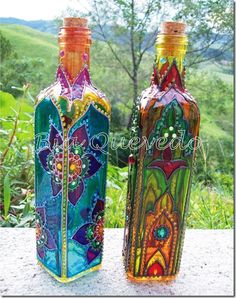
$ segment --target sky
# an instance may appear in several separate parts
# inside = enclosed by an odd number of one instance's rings
[[[4,0],[6,1],[1,0],[0,11],[0,17],[11,17],[18,18],[26,20],[37,20],[41,19],[46,20],[51,20],[61,15],[62,12],[68,7],[85,12],[88,7],[88,1],[84,0],[79,2],[79,4],[77,0]]]

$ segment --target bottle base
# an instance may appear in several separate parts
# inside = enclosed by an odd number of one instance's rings
[[[101,264],[95,266],[90,268],[89,269],[79,273],[79,274],[76,275],[71,277],[62,277],[58,276],[47,268],[39,261],[38,262],[38,263],[47,273],[53,277],[58,281],[62,283],[68,283],[73,281],[85,275],[86,275],[91,272],[99,270],[101,268]]]
[[[129,272],[127,272],[127,276],[130,281],[135,282],[166,282],[170,282],[176,279],[178,275],[178,273],[174,275],[164,276],[134,276]]]

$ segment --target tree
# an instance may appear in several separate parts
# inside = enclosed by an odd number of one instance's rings
[[[175,5],[177,13],[174,18],[177,20],[184,20],[188,25],[189,30],[188,34],[189,38],[188,61],[188,66],[192,66],[210,60],[224,60],[226,54],[228,54],[227,61],[233,60],[232,53],[234,37],[233,34],[234,30],[233,17],[233,1],[229,0],[200,0],[196,1],[182,0],[170,0]]]
[[[27,58],[16,58],[8,59],[0,65],[0,69],[1,87],[3,91],[8,92],[16,96],[22,95],[22,91],[20,90],[24,85],[28,84],[32,85],[31,92],[35,95],[44,87],[48,84],[48,81],[44,71],[45,65],[45,61],[40,58]]]
[[[8,57],[10,57],[13,52],[13,49],[11,44],[9,40],[3,36],[2,32],[0,30],[0,61],[1,63],[5,61]]]
[[[121,67],[132,82],[133,96],[133,101],[135,101],[138,95],[139,89],[138,90],[139,81],[138,74],[141,63],[145,54],[154,44],[158,28],[156,25],[158,18],[163,17],[163,12],[161,9],[160,1],[156,0],[151,0],[140,3],[140,2],[133,0],[115,0],[111,1],[107,0],[91,0],[91,7],[92,9],[89,14],[94,26],[93,30],[97,36],[99,38],[107,44],[114,57],[119,63]],[[130,54],[128,55],[121,55],[125,52]],[[153,20],[157,21],[154,26]],[[129,59],[124,59],[125,56]]]
[[[94,26],[93,31],[95,37],[100,39],[107,44],[114,58],[119,64],[132,83],[133,95],[134,103],[139,93],[139,86],[142,78],[139,74],[140,65],[145,55],[154,45],[160,21],[172,19],[188,23],[189,47],[187,61],[187,66],[193,66],[205,61],[216,59],[221,60],[225,53],[232,54],[233,40],[233,5],[231,0],[201,0],[197,1],[181,0],[150,0],[146,1],[128,0],[90,0],[91,9],[88,15]]]

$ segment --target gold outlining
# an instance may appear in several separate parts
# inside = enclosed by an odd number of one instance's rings
[[[72,277],[60,277],[51,271],[46,267],[38,260],[38,264],[48,273],[58,281],[64,283],[68,283],[77,279],[91,272],[99,270],[102,266],[101,264],[97,265],[86,270]]]
[[[97,111],[105,115],[110,120],[111,109],[110,105],[106,98],[98,96],[95,92],[84,92],[82,99],[75,99],[72,104],[74,104],[75,108],[75,115],[72,116],[73,120],[71,124],[67,126],[60,105],[60,99],[65,99],[67,102],[67,108],[71,108],[70,102],[68,98],[64,96],[59,96],[57,99],[51,90],[50,92],[50,87],[54,88],[52,84],[49,88],[46,89],[46,94],[37,99],[35,106],[36,106],[48,96],[52,102],[58,110],[62,127],[63,135],[64,139],[63,154],[63,168],[62,191],[62,204],[61,202],[62,210],[62,217],[61,229],[62,237],[62,245],[61,249],[62,257],[61,267],[62,277],[59,277],[48,269],[39,261],[39,264],[52,276],[59,281],[66,283],[74,280],[90,272],[97,270],[101,267],[101,264],[91,268],[74,276],[75,277],[67,278],[67,219],[68,199],[67,201],[68,185],[67,177],[66,173],[68,169],[68,133],[70,129],[74,124],[77,121],[86,113],[91,103]],[[106,111],[97,106],[97,104],[101,105]]]

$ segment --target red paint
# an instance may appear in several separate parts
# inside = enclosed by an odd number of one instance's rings
[[[153,264],[148,268],[147,273],[148,276],[163,276],[164,274],[164,270],[162,266],[161,267],[160,263],[157,262]]]

